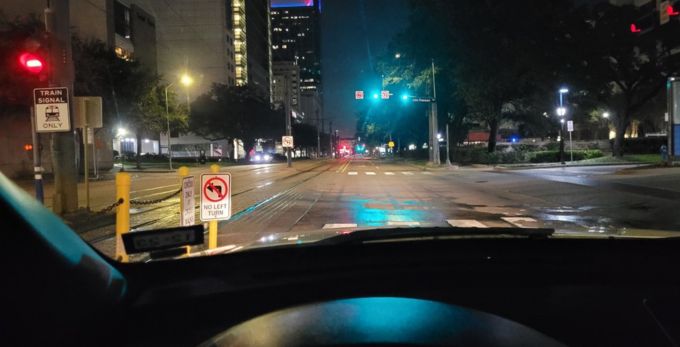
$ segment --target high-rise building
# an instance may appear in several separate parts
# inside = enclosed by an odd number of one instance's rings
[[[288,114],[299,113],[301,96],[300,87],[300,69],[294,62],[290,61],[273,62],[272,95],[272,100],[275,107],[284,109]]]
[[[238,85],[237,70],[238,65],[235,60],[237,28],[240,24],[235,21],[236,17],[233,13],[232,0],[205,0],[199,2],[191,0],[146,0],[151,6],[157,20],[158,60],[158,71],[167,82],[174,82],[183,72],[188,72],[193,76],[196,83],[190,90],[192,98],[209,90],[213,83],[232,85]],[[177,93],[184,93],[178,88]],[[244,0],[233,0],[235,2]]]
[[[267,102],[271,102],[272,59],[271,50],[271,19],[269,10],[271,5],[270,0],[245,0],[245,8],[246,18],[245,29],[246,52],[247,84],[256,90]],[[243,0],[233,0],[240,2]]]
[[[301,90],[319,90],[321,86],[321,58],[320,35],[320,24],[321,0],[302,0],[298,1],[288,0],[273,0],[271,14],[272,22],[272,48],[274,61],[296,61],[300,67],[301,77]]]
[[[300,110],[305,121],[309,123],[318,123],[319,119],[323,118],[323,107],[321,101],[322,86],[321,81],[321,65],[320,26],[321,0],[273,0],[271,13],[272,21],[272,49],[274,61],[293,61],[300,67],[300,88],[301,92],[300,105]]]

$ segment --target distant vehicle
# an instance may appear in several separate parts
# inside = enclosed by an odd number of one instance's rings
[[[260,152],[256,152],[255,154],[251,156],[250,160],[253,162],[263,163],[264,162],[271,162],[273,158],[271,154]]]

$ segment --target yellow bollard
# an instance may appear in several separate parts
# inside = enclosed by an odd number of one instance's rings
[[[115,177],[116,191],[116,201],[124,200],[116,209],[116,234],[115,257],[116,260],[122,262],[128,262],[129,258],[125,251],[122,239],[122,235],[130,231],[130,197],[131,179],[129,174],[125,172],[118,172]]]
[[[214,220],[209,222],[208,245],[208,249],[213,249],[217,248],[217,237],[218,225],[218,221]],[[219,173],[221,169],[219,165],[215,164],[214,164],[210,166],[210,169],[211,173]]]
[[[180,178],[180,187],[183,187],[183,178],[189,175],[189,171],[188,167],[185,166],[181,166],[177,171]],[[180,192],[180,201],[179,205],[180,213],[180,219],[182,215],[183,211],[184,201],[184,197],[182,192]],[[191,246],[186,246],[186,254],[190,254],[191,250]],[[181,221],[180,221],[180,225],[181,225]]]

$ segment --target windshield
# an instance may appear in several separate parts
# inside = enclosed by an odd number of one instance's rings
[[[55,214],[97,250],[121,262],[229,253],[268,246],[307,244],[351,233],[376,241],[398,228],[401,236],[435,235],[492,237],[537,234],[510,230],[535,229],[548,238],[669,237],[680,231],[680,171],[673,162],[680,153],[680,84],[680,17],[672,2],[551,0],[543,1],[272,0],[218,1],[196,8],[192,1],[114,1],[112,7],[101,8],[89,1],[50,5],[9,0],[0,5],[0,168],[3,174]]]

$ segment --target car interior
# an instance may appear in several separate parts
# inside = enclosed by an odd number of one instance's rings
[[[254,249],[230,254],[136,263],[118,263],[95,251],[55,216],[2,176],[0,180],[0,201],[7,252],[3,252],[3,322],[0,326],[3,346],[63,345],[112,346],[357,346],[393,345],[426,346],[446,345],[465,346],[623,346],[676,346],[680,338],[680,282],[676,267],[680,260],[679,239],[591,239],[539,237],[449,237],[378,239],[363,240],[355,237],[348,242],[309,244]]]

